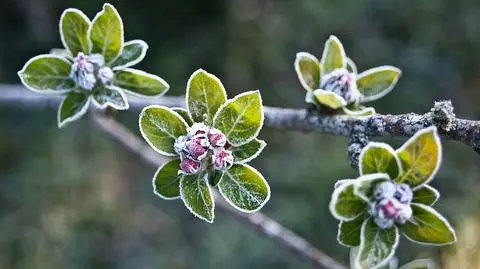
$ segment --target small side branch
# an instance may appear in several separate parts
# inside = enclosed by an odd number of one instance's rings
[[[247,214],[236,210],[230,206],[219,196],[218,192],[214,191],[215,198],[217,207],[229,214],[249,225],[260,233],[272,239],[279,245],[292,251],[300,257],[308,259],[316,268],[327,269],[347,269],[347,268],[313,246],[304,239],[267,216],[259,212],[251,214]],[[105,116],[93,111],[91,118],[97,127],[107,135],[112,137],[130,151],[134,153],[153,166],[159,166],[169,159],[160,155],[155,152],[145,143],[139,139],[136,135],[113,119]]]

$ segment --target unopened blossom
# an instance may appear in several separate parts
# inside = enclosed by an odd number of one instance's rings
[[[72,66],[70,76],[80,88],[87,90],[92,90],[95,86],[98,81],[104,85],[108,84],[113,80],[114,74],[111,68],[104,66],[105,64],[104,57],[100,54],[85,55],[84,53],[80,52],[75,58]]]
[[[181,161],[180,166],[180,168],[183,173],[186,174],[195,174],[200,171],[201,167],[201,162],[193,160],[186,158],[185,158]]]
[[[114,73],[110,67],[103,67],[99,69],[98,73],[98,77],[102,84],[107,85],[105,84],[110,84],[112,80],[114,77]]]
[[[231,151],[222,149],[213,153],[212,160],[213,167],[217,170],[226,170],[232,166],[234,159]]]
[[[321,80],[320,87],[322,90],[332,92],[344,98],[347,104],[355,103],[360,97],[360,93],[357,88],[356,79],[354,74],[349,72],[347,69],[337,69],[329,73],[324,75]]]
[[[210,144],[214,147],[223,147],[226,145],[227,141],[226,137],[220,130],[213,128],[209,130],[208,137]]]

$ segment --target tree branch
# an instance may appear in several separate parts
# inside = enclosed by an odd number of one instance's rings
[[[273,239],[277,244],[290,250],[302,257],[309,259],[316,268],[329,269],[346,269],[346,267],[337,262],[327,255],[314,247],[304,239],[265,215],[259,212],[250,214],[243,213],[234,209],[223,200],[215,189],[213,189],[217,207],[249,225],[262,234]],[[160,166],[169,159],[162,156],[157,153],[130,131],[113,119],[109,118],[94,111],[91,115],[91,118],[97,127],[108,135],[112,137],[126,148],[137,155],[150,164],[156,166]]]

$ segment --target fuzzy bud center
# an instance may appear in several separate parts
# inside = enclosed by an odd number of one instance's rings
[[[360,92],[358,91],[357,86],[355,75],[351,73],[346,69],[336,69],[330,73],[323,76],[321,80],[320,87],[322,90],[332,92],[344,98],[348,104],[354,103],[358,100],[360,96]]]
[[[81,52],[75,57],[71,70],[70,77],[74,80],[77,85],[83,89],[91,91],[95,86],[99,82],[105,85],[110,84],[114,76],[114,74],[111,68],[105,65],[104,57],[99,54],[86,55]]]

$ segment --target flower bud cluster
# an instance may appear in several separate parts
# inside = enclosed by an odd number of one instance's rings
[[[105,85],[110,84],[114,76],[114,74],[111,68],[105,65],[104,57],[100,54],[85,55],[84,53],[80,52],[75,58],[71,70],[70,77],[74,80],[77,85],[83,89],[88,90],[92,90],[95,86],[98,81]]]
[[[387,182],[383,182],[375,186],[373,196],[373,200],[369,206],[368,212],[373,217],[375,222],[380,228],[385,229],[392,227],[396,223],[402,224],[412,217],[412,210],[410,205],[413,195],[412,191],[408,185],[404,184],[396,184],[387,180]]]
[[[231,167],[233,163],[233,157],[232,152],[228,150],[231,146],[227,141],[226,137],[219,129],[211,128],[202,123],[194,123],[189,129],[187,135],[179,137],[176,141],[174,146],[181,159],[180,169],[179,172],[186,174],[195,174],[202,170],[206,169],[211,165],[216,170],[224,171]]]
[[[324,75],[321,80],[320,87],[323,90],[332,92],[344,98],[347,104],[355,103],[360,97],[360,92],[358,91],[356,82],[355,75],[351,73],[346,69],[337,69],[329,73]]]

